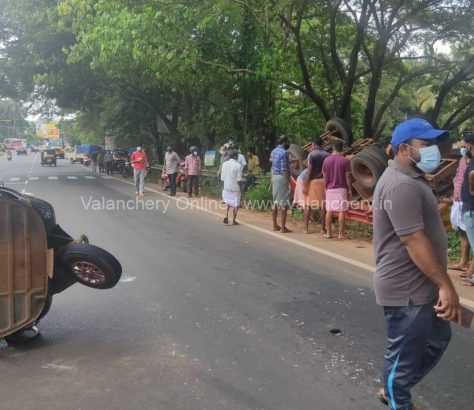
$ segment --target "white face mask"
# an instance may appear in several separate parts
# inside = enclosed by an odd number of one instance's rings
[[[426,174],[429,174],[436,170],[439,166],[441,161],[441,154],[437,145],[433,145],[428,147],[426,147],[419,149],[407,144],[409,146],[419,151],[421,156],[420,161],[416,162],[413,158],[409,157],[416,165],[420,170]]]
[[[197,151],[193,151],[192,155],[197,156],[198,154],[198,152]]]

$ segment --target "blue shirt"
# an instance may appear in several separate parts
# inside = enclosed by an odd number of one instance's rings
[[[284,171],[289,172],[290,165],[289,162],[289,155],[287,151],[282,145],[278,145],[271,153],[272,171],[273,175],[282,175]]]

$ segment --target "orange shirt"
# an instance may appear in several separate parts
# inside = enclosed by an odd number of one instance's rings
[[[145,169],[147,161],[147,159],[146,154],[142,151],[135,151],[131,156],[132,166],[134,169],[141,170]]]

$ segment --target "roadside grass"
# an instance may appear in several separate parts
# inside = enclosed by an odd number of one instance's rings
[[[457,261],[460,259],[461,255],[461,247],[460,240],[459,236],[456,231],[452,230],[448,231],[448,259],[451,261]]]

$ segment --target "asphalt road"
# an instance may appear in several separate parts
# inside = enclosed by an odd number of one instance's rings
[[[164,213],[165,203],[156,202],[156,209],[109,209],[122,203],[107,202],[109,210],[100,210],[95,200],[134,200],[134,188],[122,180],[106,179],[83,168],[60,160],[57,168],[41,168],[38,157],[31,155],[7,162],[5,157],[0,158],[0,177],[10,186],[48,200],[54,205],[59,224],[73,236],[85,232],[94,244],[104,247],[120,259],[124,272],[122,280],[113,290],[101,291],[77,285],[56,296],[50,313],[40,324],[42,338],[28,344],[12,346],[0,352],[0,409],[178,409],[355,410],[385,408],[375,399],[384,349],[384,334],[381,309],[376,306],[368,273],[358,268],[307,250],[245,227],[226,227],[215,217],[197,210],[180,210],[173,201]],[[471,387],[474,356],[474,333],[455,326],[453,340],[443,362],[414,390],[415,400],[427,410],[472,409],[474,397]],[[145,199],[156,201],[167,200],[164,196],[150,192]],[[339,336],[330,332],[335,328],[343,331]]]

